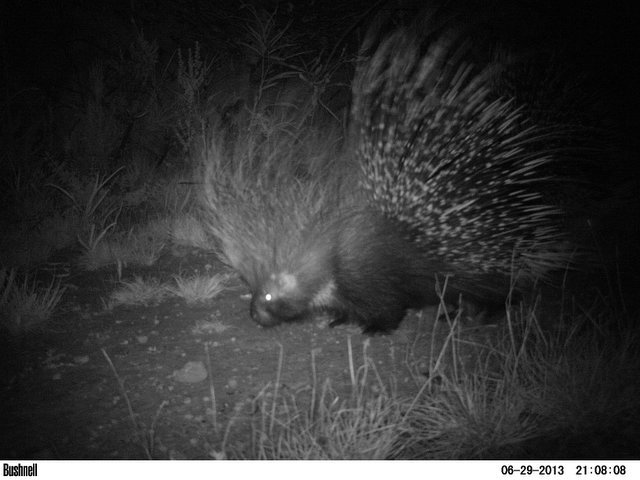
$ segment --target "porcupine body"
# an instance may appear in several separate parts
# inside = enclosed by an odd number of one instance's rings
[[[439,303],[437,284],[446,282],[445,301],[457,305],[460,294],[473,308],[490,309],[503,304],[515,274],[522,285],[566,264],[570,251],[558,225],[559,209],[543,201],[547,182],[543,170],[554,158],[544,151],[543,137],[508,100],[495,97],[487,86],[487,71],[475,70],[462,62],[453,34],[432,42],[425,51],[406,30],[391,35],[359,69],[354,80],[352,117],[357,133],[355,157],[360,169],[359,187],[365,198],[355,205],[337,206],[306,227],[299,247],[243,277],[252,289],[251,316],[264,327],[305,318],[320,310],[330,312],[337,322],[352,321],[362,326],[366,332],[396,329],[408,310]]]

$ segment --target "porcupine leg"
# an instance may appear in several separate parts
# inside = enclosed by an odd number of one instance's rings
[[[368,335],[389,333],[398,328],[399,325],[406,315],[406,310],[394,309],[390,311],[383,312],[376,316],[369,315],[365,317],[352,314],[342,311],[334,312],[334,318],[329,324],[330,328],[343,324],[349,323],[353,323],[362,327],[363,334]]]
[[[343,312],[332,312],[333,318],[334,319],[329,322],[329,327],[332,328],[347,323],[349,319],[347,313]]]
[[[381,334],[386,334],[396,330],[406,315],[407,310],[400,308],[392,308],[382,312],[379,314],[366,319],[367,320],[359,323],[363,328],[363,333],[368,335]]]
[[[378,323],[374,323],[370,325],[363,328],[363,335],[382,335],[387,334],[391,332],[397,328],[400,322],[398,322],[392,327],[382,326]]]

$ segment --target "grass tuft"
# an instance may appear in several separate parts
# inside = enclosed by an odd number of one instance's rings
[[[132,281],[122,281],[120,288],[112,292],[107,306],[110,309],[120,305],[133,305],[137,306],[141,305],[145,306],[157,304],[164,300],[169,294],[166,285],[162,284],[156,279],[144,279],[141,277],[137,277]]]
[[[19,335],[28,333],[40,327],[51,318],[67,287],[61,286],[60,282],[54,279],[46,287],[40,287],[36,280],[30,280],[27,274],[22,281],[17,280],[17,273],[15,269],[9,269],[2,268],[0,272],[0,323],[11,335]]]
[[[225,274],[217,274],[212,276],[194,275],[189,277],[181,276],[174,276],[175,285],[168,288],[169,292],[185,300],[188,305],[206,303],[217,297],[223,290],[230,277]]]

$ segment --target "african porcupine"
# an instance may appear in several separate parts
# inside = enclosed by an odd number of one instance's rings
[[[307,215],[305,222],[289,222],[293,229],[283,228],[288,211],[278,204],[273,218],[279,223],[264,228],[269,219],[255,219],[263,225],[252,232],[255,241],[243,244],[236,227],[216,235],[228,246],[222,252],[252,288],[251,316],[258,323],[265,326],[301,319],[320,309],[330,311],[338,322],[350,320],[361,325],[366,331],[389,330],[397,327],[408,309],[437,303],[436,280],[449,276],[445,301],[456,303],[460,294],[474,305],[500,305],[506,298],[514,270],[525,281],[542,276],[549,270],[564,265],[570,253],[557,222],[560,210],[543,202],[543,167],[554,159],[541,144],[541,135],[509,101],[495,96],[487,85],[488,70],[474,72],[471,66],[462,63],[452,35],[433,42],[425,52],[410,33],[399,31],[380,44],[373,55],[359,67],[353,85],[352,121],[355,125],[359,192],[346,201]],[[235,219],[244,226],[249,221],[246,215]],[[257,231],[267,232],[261,238]]]

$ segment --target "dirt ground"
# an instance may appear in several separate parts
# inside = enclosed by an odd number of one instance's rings
[[[355,368],[363,364],[363,348],[374,361],[381,379],[402,394],[416,393],[415,364],[417,329],[433,328],[425,315],[408,317],[398,331],[386,336],[363,336],[355,325],[330,328],[321,320],[264,329],[249,320],[247,290],[238,281],[207,306],[192,307],[176,297],[154,306],[104,308],[110,294],[118,285],[114,267],[91,272],[78,270],[68,259],[58,258],[41,269],[62,278],[67,290],[55,317],[40,329],[18,339],[4,339],[1,347],[3,363],[0,458],[117,459],[158,458],[208,459],[219,455],[220,433],[216,434],[213,422],[224,430],[233,418],[226,445],[237,456],[249,455],[251,440],[250,418],[253,401],[267,385],[275,384],[281,348],[284,356],[280,380],[281,391],[299,392],[330,379],[335,390],[349,392],[351,377],[349,366],[349,341]],[[207,263],[213,272],[223,269],[211,256],[193,250],[179,256],[165,254],[153,268],[124,270],[122,279],[131,279],[135,274],[167,281],[178,272],[201,272]],[[212,385],[216,411],[213,415]]]

